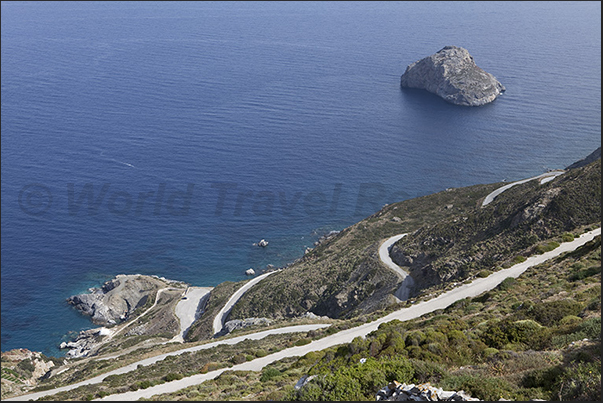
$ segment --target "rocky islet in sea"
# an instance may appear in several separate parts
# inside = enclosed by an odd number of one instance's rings
[[[453,46],[447,46],[434,54],[409,65],[401,78],[401,87],[424,89],[441,97],[448,102],[458,105],[469,106],[480,106],[492,102],[505,91],[505,87],[491,74],[478,67],[473,58],[465,48]]]

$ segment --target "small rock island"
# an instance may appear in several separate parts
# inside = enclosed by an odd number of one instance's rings
[[[494,101],[501,93],[505,91],[505,87],[491,74],[484,71],[476,65],[473,58],[465,48],[453,46],[447,46],[436,53],[409,65],[401,78],[401,88],[415,88],[424,89],[441,97],[445,100],[456,105],[471,106],[480,106]]]

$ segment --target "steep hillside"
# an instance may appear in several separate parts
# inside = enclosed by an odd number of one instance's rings
[[[463,279],[485,269],[490,270],[510,264],[512,260],[536,253],[541,253],[549,246],[540,242],[573,231],[583,226],[601,222],[601,163],[600,159],[584,167],[570,171],[543,185],[535,180],[512,188],[502,193],[489,205],[475,209],[468,214],[441,221],[434,226],[424,227],[399,241],[391,250],[392,259],[399,265],[409,271],[420,289],[450,281]]]
[[[519,255],[528,255],[540,252],[553,245],[540,245],[541,241],[600,222],[601,178],[601,167],[599,160],[590,165],[570,171],[543,185],[536,180],[514,187],[498,196],[492,203],[482,209],[481,201],[489,193],[504,184],[479,185],[466,188],[450,189],[439,193],[386,206],[381,211],[346,229],[305,256],[301,261],[261,282],[247,293],[233,308],[230,318],[261,317],[278,318],[299,316],[307,311],[336,318],[344,318],[375,311],[397,301],[392,295],[399,285],[399,277],[379,262],[377,252],[380,242],[388,237],[405,232],[411,233],[392,248],[392,254],[396,263],[407,268],[415,280],[414,296],[429,287],[447,282],[458,281],[477,274],[482,270],[495,270],[497,266],[509,265]]]
[[[273,363],[259,372],[227,371],[215,379],[169,394],[154,396],[151,400],[350,400],[374,400],[378,390],[392,381],[420,384],[427,382],[447,390],[463,390],[473,397],[488,401],[541,399],[548,400],[580,400],[599,401],[601,396],[601,365],[600,352],[601,314],[601,236],[575,251],[529,269],[517,279],[508,278],[495,289],[472,298],[461,300],[447,308],[407,322],[394,321],[384,324],[364,339],[359,338],[340,346]],[[307,382],[299,382],[304,377]]]
[[[254,287],[234,306],[229,318],[261,317],[278,318],[299,316],[309,311],[318,315],[336,318],[349,317],[362,312],[370,312],[384,307],[396,301],[392,295],[401,280],[395,273],[381,264],[378,255],[379,244],[385,239],[399,233],[415,231],[423,225],[434,225],[438,222],[451,219],[460,214],[468,214],[475,209],[481,199],[502,184],[490,184],[450,189],[434,194],[389,205],[373,215],[345,229],[335,236],[320,244],[300,260],[279,273],[271,276]]]

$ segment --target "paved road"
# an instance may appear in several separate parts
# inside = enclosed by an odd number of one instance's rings
[[[566,172],[564,171],[551,171],[534,177],[514,182],[501,187],[486,196],[482,203],[482,208],[490,203],[499,195],[505,191],[516,185],[522,184],[535,179],[541,179],[540,183],[542,184],[552,180],[557,176],[558,176]]]
[[[281,271],[279,270],[266,273],[254,278],[248,282],[236,291],[231,297],[226,304],[218,313],[214,319],[213,326],[213,330],[214,334],[218,333],[221,331],[232,308],[245,292],[246,292],[253,286],[268,276],[275,273]]]
[[[184,342],[184,336],[192,324],[198,317],[200,304],[201,300],[208,297],[210,292],[213,287],[188,287],[182,297],[187,299],[181,299],[176,306],[175,311],[176,316],[179,318],[180,324],[180,333],[171,340],[172,341]]]
[[[352,341],[356,337],[364,337],[369,333],[377,329],[380,324],[396,319],[404,321],[416,318],[433,311],[446,308],[456,301],[464,298],[476,296],[495,287],[507,277],[518,277],[530,267],[540,264],[565,252],[574,250],[601,234],[601,227],[582,235],[570,242],[562,243],[558,248],[540,255],[535,255],[528,258],[523,262],[506,269],[500,270],[485,278],[479,278],[468,284],[464,284],[433,299],[420,302],[408,308],[401,309],[375,321],[314,341],[307,345],[289,348],[276,353],[228,368],[192,376],[146,389],[107,396],[100,400],[118,400],[127,401],[150,397],[157,394],[171,393],[190,386],[198,384],[210,379],[214,379],[226,370],[247,370],[258,371],[269,364],[287,357],[302,356],[312,351],[318,351],[323,349]]]
[[[405,232],[404,234],[396,235],[387,239],[383,241],[379,249],[379,257],[382,262],[391,269],[395,271],[401,278],[403,281],[408,275],[408,273],[394,263],[390,256],[389,252],[392,245],[402,238],[407,235]]]
[[[410,293],[414,285],[414,279],[402,268],[393,262],[390,255],[390,247],[403,237],[407,235],[406,233],[397,235],[384,240],[379,249],[379,256],[381,261],[387,266],[394,271],[401,277],[402,281],[399,288],[393,295],[400,301],[405,301],[410,297]]]

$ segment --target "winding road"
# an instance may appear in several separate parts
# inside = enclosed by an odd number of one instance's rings
[[[500,194],[514,186],[525,183],[529,181],[537,179],[541,179],[540,184],[543,184],[552,180],[556,177],[560,175],[565,173],[565,171],[551,171],[534,177],[510,183],[499,188],[492,192],[486,196],[482,203],[482,207],[486,206],[494,200]]]
[[[330,326],[330,324],[311,324],[309,325],[302,325],[292,326],[268,330],[221,340],[179,350],[172,352],[159,355],[138,361],[120,368],[105,373],[78,383],[45,391],[32,393],[2,400],[11,401],[23,401],[31,399],[35,400],[42,397],[77,388],[83,386],[92,384],[101,383],[107,376],[121,374],[137,369],[139,365],[148,366],[164,359],[169,356],[178,355],[189,352],[194,352],[215,347],[221,345],[233,345],[246,340],[259,340],[269,335],[311,331]]]
[[[403,269],[393,262],[390,255],[391,246],[408,234],[406,233],[403,234],[395,235],[383,241],[379,249],[379,258],[385,265],[397,273],[400,277],[403,280],[394,295],[399,301],[405,301],[410,297],[410,293],[414,285],[414,279]]]
[[[393,262],[390,256],[390,247],[402,238],[407,235],[407,233],[396,235],[391,237],[382,242],[379,249],[379,257],[382,262],[388,267],[394,271],[404,280],[409,274]]]
[[[317,351],[352,341],[355,337],[364,337],[371,332],[378,329],[379,325],[396,319],[402,321],[410,320],[439,309],[444,309],[460,299],[476,296],[495,287],[508,277],[517,277],[531,267],[542,263],[563,253],[574,250],[601,234],[601,227],[583,234],[570,242],[563,243],[554,250],[538,255],[531,256],[524,261],[509,268],[500,270],[485,278],[478,278],[469,283],[461,285],[430,300],[420,302],[410,307],[401,309],[372,322],[331,335],[302,346],[288,348],[276,353],[231,367],[196,375],[145,389],[107,396],[100,400],[124,401],[137,400],[141,398],[149,398],[154,395],[173,392],[215,378],[227,370],[245,370],[258,371],[271,363],[288,357],[301,356],[313,351]],[[235,344],[247,339],[257,340],[272,334],[303,332],[330,326],[327,324],[293,326],[268,330],[187,348],[145,359],[78,383],[46,391],[23,395],[4,400],[13,401],[35,399],[90,384],[99,383],[108,376],[125,373],[136,369],[140,365],[150,365],[171,356],[210,348],[223,344]],[[391,246],[407,234],[398,234],[383,241],[379,248],[379,256],[381,261],[400,276],[403,281],[395,296],[402,300],[407,299],[413,277],[393,262],[389,253]],[[220,332],[230,311],[243,294],[274,271],[256,277],[237,290],[214,319],[213,329],[216,334]],[[487,195],[483,202],[482,207],[488,204],[504,191],[516,185],[540,178],[542,184],[565,172],[556,171],[547,173],[506,185]],[[151,310],[156,304],[163,289],[158,291],[155,303],[142,316]],[[199,291],[197,304],[204,294]],[[109,337],[122,331],[126,326]]]
[[[276,361],[289,357],[302,356],[310,352],[319,350],[350,342],[356,337],[364,337],[371,332],[378,329],[379,325],[396,319],[402,321],[413,319],[437,310],[446,308],[456,301],[469,297],[474,297],[497,286],[500,282],[509,277],[517,277],[531,267],[540,264],[565,252],[572,251],[585,244],[601,233],[601,228],[585,233],[571,242],[563,243],[557,248],[551,251],[529,257],[523,262],[506,269],[502,269],[485,278],[479,278],[470,283],[461,285],[430,300],[420,302],[410,307],[401,309],[372,322],[357,327],[342,331],[330,336],[314,341],[307,345],[289,348],[276,353],[231,367],[193,376],[151,387],[146,389],[107,396],[101,400],[116,400],[127,401],[150,397],[159,394],[175,392],[184,388],[198,384],[210,379],[214,379],[226,370],[259,371],[264,367]]]
[[[476,296],[495,287],[507,277],[517,277],[531,267],[540,264],[565,252],[573,251],[601,234],[601,227],[583,234],[570,242],[563,243],[554,250],[529,257],[523,262],[506,269],[500,270],[485,278],[478,278],[442,294],[430,300],[420,302],[407,308],[403,308],[375,321],[316,340],[307,345],[288,348],[273,354],[231,367],[196,375],[145,389],[107,396],[100,400],[116,400],[127,401],[150,397],[157,394],[170,393],[215,378],[227,370],[247,370],[258,371],[269,364],[287,357],[302,356],[312,351],[316,351],[352,341],[356,337],[364,337],[371,332],[378,329],[379,325],[395,319],[402,321],[413,319],[433,311],[446,308],[457,300]],[[5,400],[11,401],[35,399],[90,384],[102,382],[106,376],[132,371],[139,365],[150,365],[169,356],[210,348],[222,344],[235,344],[246,339],[260,339],[271,334],[310,330],[330,326],[325,324],[293,326],[287,328],[273,329],[187,348],[142,360],[79,383],[51,390],[23,395]],[[389,267],[387,259],[383,262]]]
[[[252,287],[259,282],[268,276],[278,272],[282,270],[277,270],[271,272],[265,273],[251,280],[244,285],[240,288],[233,294],[225,305],[218,313],[214,319],[213,324],[213,330],[214,334],[220,333],[232,308],[241,297],[246,292]]]

